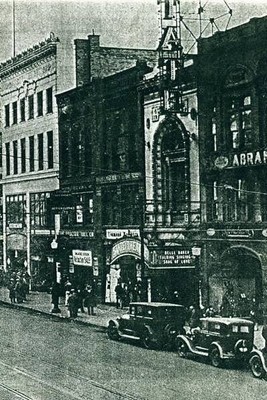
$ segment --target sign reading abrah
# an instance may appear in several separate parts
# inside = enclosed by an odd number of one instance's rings
[[[73,264],[76,265],[87,266],[91,267],[93,265],[92,262],[92,251],[76,250],[72,250]]]

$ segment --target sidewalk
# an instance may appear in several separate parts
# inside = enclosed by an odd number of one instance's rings
[[[69,320],[68,308],[64,305],[64,298],[60,298],[59,307],[62,313],[58,314],[52,314],[51,311],[52,307],[51,300],[51,294],[44,292],[31,292],[27,297],[27,302],[17,304],[16,302],[14,305],[10,303],[8,288],[0,287],[0,303],[11,306],[9,307],[23,308],[58,318],[67,319]],[[126,313],[128,309],[126,306],[124,309],[118,309],[114,306],[105,304],[99,304],[95,309],[96,315],[88,315],[86,312],[82,314],[79,310],[78,316],[75,321],[97,327],[106,328],[109,320]]]
[[[31,292],[27,297],[27,301],[23,303],[11,305],[10,302],[8,289],[1,287],[0,290],[0,303],[7,305],[11,307],[22,308],[28,309],[33,311],[52,316],[56,318],[61,318],[69,320],[67,307],[64,304],[64,298],[60,299],[59,307],[62,313],[58,314],[52,314],[51,311],[52,307],[51,300],[51,294],[44,292]],[[94,316],[79,312],[78,317],[74,319],[76,322],[102,328],[106,328],[109,320],[126,313],[128,309],[126,306],[123,310],[118,309],[114,306],[105,304],[99,304],[95,309],[96,316]],[[262,326],[259,326],[258,330],[255,332],[254,343],[257,348],[264,348],[264,341],[261,335]]]

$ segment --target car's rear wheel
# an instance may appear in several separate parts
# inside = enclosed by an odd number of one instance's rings
[[[120,339],[120,335],[118,331],[118,329],[114,323],[110,323],[108,326],[107,330],[107,334],[109,338],[109,339],[114,340],[118,340]]]
[[[249,362],[251,370],[252,373],[254,377],[259,378],[259,379],[264,377],[266,374],[265,370],[260,357],[259,355],[253,355]]]
[[[215,347],[211,349],[209,356],[211,363],[214,367],[220,367],[222,363],[222,360],[220,356],[220,352],[219,352],[218,348]]]
[[[176,346],[178,354],[181,358],[185,358],[188,351],[188,347],[185,342],[181,339],[177,339]]]

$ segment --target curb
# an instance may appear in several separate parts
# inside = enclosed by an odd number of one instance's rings
[[[81,325],[85,325],[97,328],[106,331],[106,327],[102,325],[99,325],[95,323],[87,321],[84,321],[80,319],[71,319],[68,317],[61,315],[36,309],[36,308],[29,307],[23,306],[17,304],[13,304],[3,300],[0,300],[0,305],[2,305],[8,308],[14,309],[21,310],[35,314],[43,315],[43,316],[52,318],[53,319],[61,320],[68,323],[73,322]]]

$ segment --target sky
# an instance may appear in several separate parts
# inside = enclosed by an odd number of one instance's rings
[[[50,32],[54,32],[59,37],[61,49],[60,58],[66,75],[71,81],[74,73],[73,42],[75,38],[85,38],[94,30],[95,34],[100,34],[101,45],[115,47],[156,48],[159,37],[157,5],[157,0],[17,0],[0,0],[0,35],[1,39],[0,56],[0,63],[12,56],[13,49],[12,42],[12,3],[15,1],[15,15],[16,27],[15,32],[16,54],[49,37]],[[229,15],[229,10],[225,3],[233,10],[233,16],[229,24],[229,28],[248,21],[251,17],[267,15],[267,0],[201,0],[204,8],[203,18],[215,17],[217,24],[221,30],[225,29]],[[181,12],[188,27],[198,36],[199,26],[198,22],[191,20],[198,18],[197,10],[199,5],[199,0],[180,0]],[[193,38],[184,31],[184,44],[190,48],[194,43]],[[211,30],[208,25],[205,34],[210,36]],[[208,24],[203,20],[202,29]],[[226,14],[222,19],[216,17]]]

